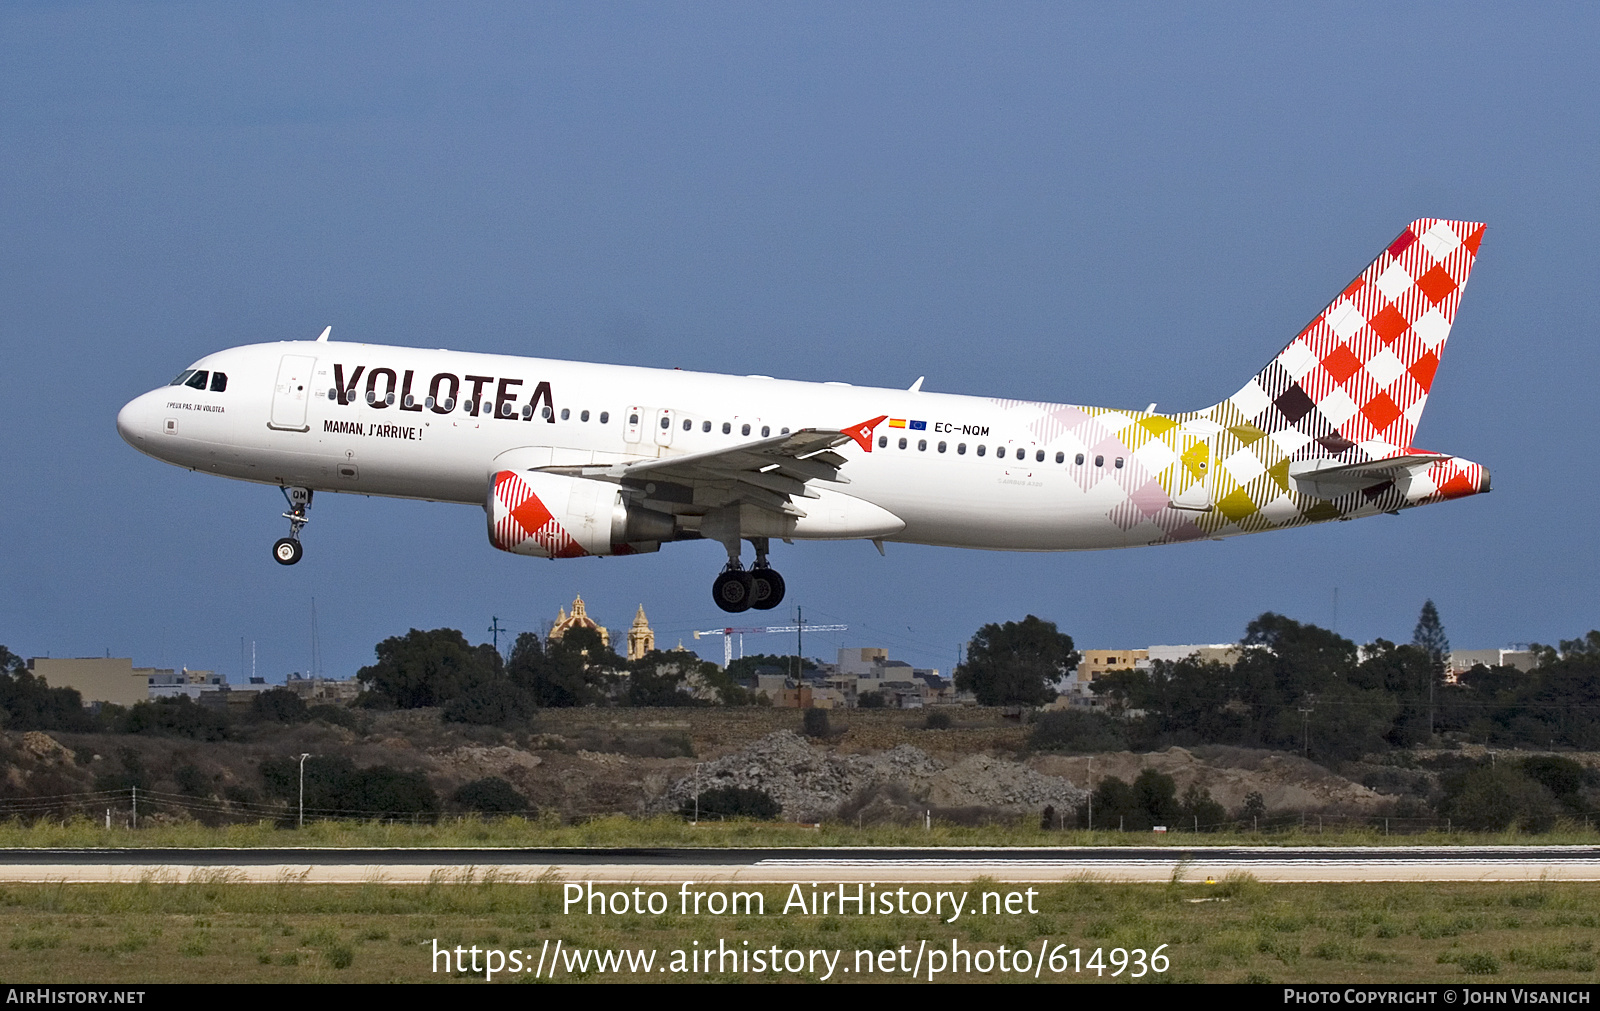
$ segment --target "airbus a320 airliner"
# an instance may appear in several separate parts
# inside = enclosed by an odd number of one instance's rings
[[[328,341],[290,341],[237,347],[207,356],[120,410],[117,429],[134,448],[177,466],[280,487],[289,504],[289,534],[273,546],[278,563],[296,564],[314,492],[341,492],[465,503],[485,509],[490,543],[507,552],[548,558],[653,553],[663,542],[708,538],[724,545],[729,562],[713,582],[713,600],[725,611],[774,608],[784,597],[784,581],[768,561],[771,540],[861,539],[1000,550],[1067,551],[1175,543],[1384,513],[1489,491],[1489,472],[1477,463],[1411,445],[1485,227],[1477,223],[1422,218],[1412,223],[1271,362],[1235,394],[1204,410],[1167,414],[937,393],[863,387]],[[754,550],[751,569],[740,561],[746,540]]]

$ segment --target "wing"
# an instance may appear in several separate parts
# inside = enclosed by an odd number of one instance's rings
[[[820,497],[806,486],[813,480],[846,485],[850,480],[839,472],[847,459],[833,451],[853,440],[866,452],[872,452],[872,431],[887,415],[844,429],[807,429],[706,452],[609,465],[543,467],[543,471],[619,482],[651,507],[670,512],[690,512],[744,503],[799,518],[806,514],[792,500]]]

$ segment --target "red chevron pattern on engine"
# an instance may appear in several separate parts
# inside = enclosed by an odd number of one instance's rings
[[[492,529],[492,540],[495,547],[510,552],[524,554],[542,553],[552,557],[579,557],[588,554],[562,527],[551,512],[519,475],[511,471],[500,471],[495,478],[495,495],[496,513]],[[523,546],[530,540],[542,550],[538,552],[528,551]]]

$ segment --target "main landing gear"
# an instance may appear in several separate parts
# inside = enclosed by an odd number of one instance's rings
[[[751,538],[756,554],[756,561],[750,570],[745,570],[739,558],[737,541],[729,550],[729,562],[713,583],[713,598],[718,607],[727,612],[741,612],[748,609],[769,610],[781,603],[785,595],[785,582],[779,573],[767,563],[768,538]]]
[[[312,491],[304,487],[280,488],[289,504],[289,511],[282,516],[290,521],[290,536],[278,539],[273,546],[273,557],[280,565],[294,565],[303,557],[303,547],[299,538],[300,531],[309,521],[308,511],[311,503]]]

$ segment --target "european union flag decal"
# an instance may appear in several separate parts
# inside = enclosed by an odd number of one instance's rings
[[[926,421],[910,420],[908,427],[912,430],[926,430]]]

